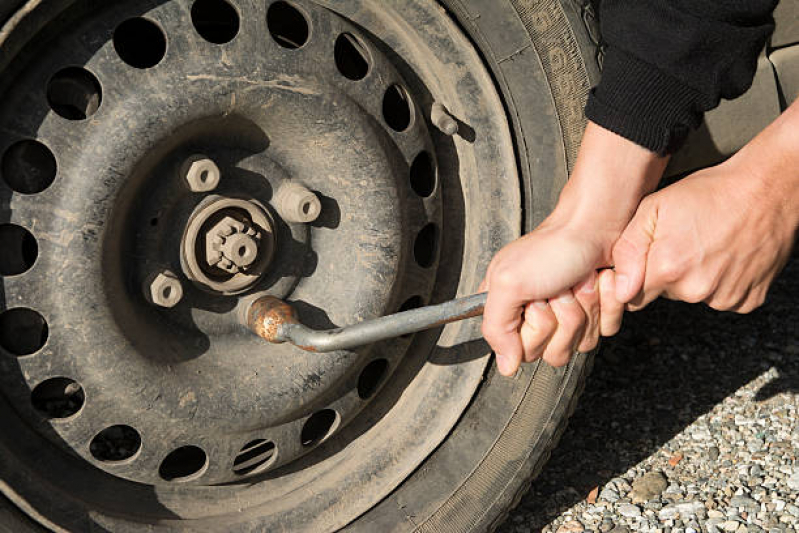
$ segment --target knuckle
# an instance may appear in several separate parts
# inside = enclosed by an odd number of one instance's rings
[[[522,279],[516,269],[511,266],[510,267],[505,264],[500,263],[493,268],[490,283],[492,289],[495,290],[514,292],[518,291],[521,287]]]
[[[684,261],[677,256],[669,253],[658,257],[658,261],[652,266],[654,277],[668,284],[674,283],[680,280],[685,271]]]
[[[713,283],[703,279],[698,279],[692,281],[679,290],[678,293],[679,298],[684,301],[690,303],[697,303],[705,301],[713,295]]]

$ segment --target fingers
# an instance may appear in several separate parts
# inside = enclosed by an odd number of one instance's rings
[[[497,363],[500,373],[506,376],[512,375],[518,367],[523,357],[523,348],[520,333],[524,306],[528,303],[519,298],[518,280],[515,276],[493,276],[484,311],[484,317],[482,325],[482,332],[485,339],[492,347],[496,355]]]
[[[614,246],[612,252],[615,269],[615,285],[616,299],[621,302],[626,303],[632,300],[643,288],[645,277],[647,256],[650,246],[653,241],[657,218],[657,212],[654,201],[645,198],[641,203],[636,213]]]
[[[600,325],[599,327],[601,336],[608,337],[615,335],[620,330],[622,322],[625,305],[616,298],[616,293],[615,272],[610,269],[606,269],[599,273],[598,285],[599,289],[600,311]]]
[[[524,353],[524,362],[533,362],[542,356],[546,347],[557,328],[557,320],[549,304],[545,301],[535,301],[526,306],[524,316],[525,320],[521,328],[521,336]]]
[[[587,279],[573,289],[574,295],[584,312],[586,319],[583,336],[577,346],[577,350],[581,352],[588,352],[594,349],[598,344],[600,333],[600,294],[598,288],[598,276],[596,272],[592,272]]]
[[[560,367],[566,365],[575,351],[584,334],[586,323],[586,316],[582,307],[573,294],[571,289],[560,294],[549,302],[558,324],[557,328],[545,349],[542,358],[549,364],[556,367]]]

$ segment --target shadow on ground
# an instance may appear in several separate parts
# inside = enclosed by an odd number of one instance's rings
[[[639,313],[627,315],[621,333],[604,344],[579,406],[551,459],[500,532],[509,533],[512,522],[522,519],[532,531],[537,531],[584,498],[593,487],[601,486],[643,460],[726,397],[773,366],[778,369],[780,377],[767,384],[758,393],[756,400],[763,401],[783,392],[799,393],[799,268],[799,254],[795,250],[792,260],[772,287],[767,304],[752,314],[744,316],[716,312],[704,306],[660,301]]]

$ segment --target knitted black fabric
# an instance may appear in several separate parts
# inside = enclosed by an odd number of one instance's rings
[[[717,106],[721,98],[731,99],[741,95],[750,87],[756,70],[757,58],[774,27],[772,12],[778,0],[601,0],[600,18],[603,37],[607,45],[604,68],[599,85],[590,92],[585,115],[594,122],[659,154],[671,153],[681,146],[690,130],[699,125],[705,112]]]

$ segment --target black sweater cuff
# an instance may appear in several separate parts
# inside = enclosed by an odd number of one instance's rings
[[[646,148],[661,155],[672,153],[682,145],[689,132],[699,126],[703,116],[701,103],[702,95],[678,80],[618,48],[610,48],[607,53],[600,84],[590,92],[586,108],[586,115],[589,120]]]

